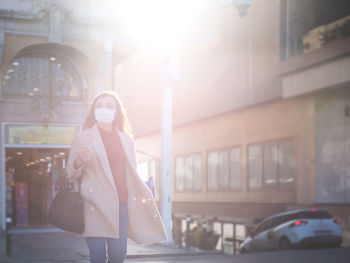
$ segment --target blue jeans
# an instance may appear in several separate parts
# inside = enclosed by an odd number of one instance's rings
[[[126,203],[119,203],[119,239],[98,237],[86,237],[87,244],[90,252],[90,263],[105,263],[108,257],[108,263],[123,263],[126,257],[127,249],[127,240],[128,218],[128,211]],[[106,249],[106,244],[107,246],[107,252]]]

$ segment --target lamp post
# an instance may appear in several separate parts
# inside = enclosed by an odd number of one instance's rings
[[[162,68],[162,104],[161,127],[161,153],[160,196],[160,211],[168,238],[167,243],[172,244],[173,242],[173,238],[171,230],[172,224],[172,201],[171,197],[172,191],[172,87],[175,81],[179,79],[179,58],[175,51],[175,53],[165,55],[161,64]],[[238,13],[241,17],[247,15],[247,10],[251,4],[251,0],[222,0],[215,3],[217,4],[202,11],[198,16],[202,16],[208,13],[223,8],[233,6],[237,7]]]
[[[167,235],[168,239],[167,243],[171,244],[173,243],[172,226],[172,200],[171,196],[172,192],[172,90],[174,82],[179,79],[179,74],[178,55],[173,53],[174,54],[166,54],[163,59],[162,64],[162,104],[161,127],[161,136],[162,140],[161,147],[161,176],[160,185],[161,183],[160,192],[160,211]]]

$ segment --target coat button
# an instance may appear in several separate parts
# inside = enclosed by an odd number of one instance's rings
[[[93,190],[92,188],[89,188],[89,191],[90,193],[94,191]]]
[[[90,210],[93,211],[94,211],[94,207],[92,206],[90,206]]]

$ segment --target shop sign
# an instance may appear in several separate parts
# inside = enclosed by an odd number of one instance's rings
[[[62,145],[70,145],[74,139],[75,133],[79,130],[79,126],[65,126],[43,125],[9,125],[5,125],[5,144],[39,144]]]

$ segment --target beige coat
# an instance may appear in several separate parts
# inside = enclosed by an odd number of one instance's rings
[[[85,229],[81,236],[119,238],[119,205],[118,196],[111,170],[101,137],[100,136],[97,125],[91,128],[83,131],[76,136],[71,147],[67,168],[68,178],[75,180],[82,175],[81,186],[81,193],[84,199]],[[118,130],[118,135],[125,153],[126,159],[126,165],[125,169],[126,173],[128,194],[128,237],[136,243],[143,244],[165,241],[167,239],[163,224],[152,195],[151,191],[138,175],[134,141],[130,136]],[[86,165],[78,169],[75,168],[73,163],[79,152],[85,148],[87,148],[93,153],[92,158]]]

